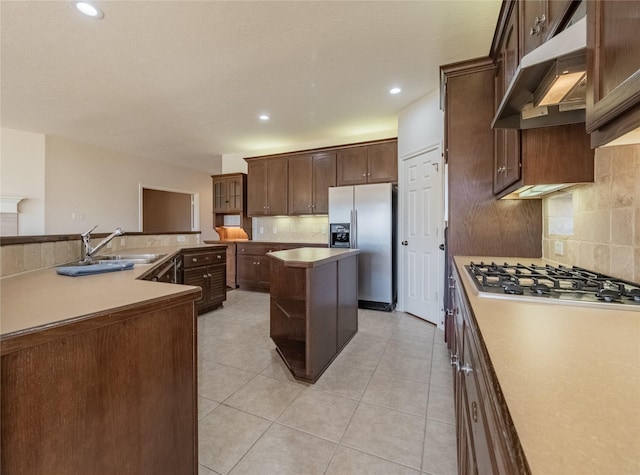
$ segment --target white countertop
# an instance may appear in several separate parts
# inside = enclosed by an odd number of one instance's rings
[[[640,308],[616,309],[603,305],[595,308],[520,300],[516,297],[510,299],[481,296],[463,266],[471,261],[521,262],[537,264],[550,263],[541,259],[492,257],[455,257],[459,273],[531,470],[535,474],[640,474]]]

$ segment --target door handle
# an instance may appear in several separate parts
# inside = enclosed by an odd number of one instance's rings
[[[439,247],[439,249],[443,251],[445,250],[445,246],[444,244],[440,244]]]
[[[406,241],[402,241],[401,243],[403,246],[407,246],[408,245],[408,241],[404,240]]]

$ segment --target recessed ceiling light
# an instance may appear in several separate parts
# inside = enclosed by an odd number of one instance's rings
[[[263,114],[259,116],[259,119],[263,121],[267,121],[271,118],[268,115],[264,114]]]
[[[390,89],[389,93],[394,95],[399,93],[401,92],[401,88],[397,87],[393,87],[395,88]]]
[[[102,10],[86,2],[76,2],[76,7],[79,11],[85,15],[95,19],[100,19],[104,17]]]

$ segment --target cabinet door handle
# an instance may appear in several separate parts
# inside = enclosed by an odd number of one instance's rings
[[[450,366],[455,366],[457,371],[459,370],[459,366],[458,357],[456,354],[452,354],[451,352],[450,357]]]
[[[478,415],[477,404],[474,400],[472,403],[472,418],[474,422],[477,422],[478,420]]]
[[[466,375],[468,375],[473,372],[473,368],[468,364],[464,364],[458,368],[458,369]]]

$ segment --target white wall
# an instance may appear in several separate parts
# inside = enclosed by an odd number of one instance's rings
[[[39,235],[45,233],[45,135],[11,129],[3,128],[0,131],[1,146],[0,151],[0,195],[9,196],[26,197],[18,206],[19,213],[18,230],[19,235]]]
[[[423,97],[411,104],[400,112],[398,118],[398,158],[401,159],[405,157],[413,155],[429,146],[442,141],[444,136],[444,115],[439,106],[439,91],[436,90],[431,93]]]
[[[209,174],[159,161],[149,160],[60,138],[46,136],[46,177],[45,181],[47,205],[45,227],[45,234],[80,233],[99,223],[98,232],[109,232],[118,227],[132,231],[139,231],[139,185],[186,192],[199,193],[200,211],[199,216],[202,239],[216,239],[217,235],[212,228],[212,186]],[[73,221],[72,214],[83,217]]]

